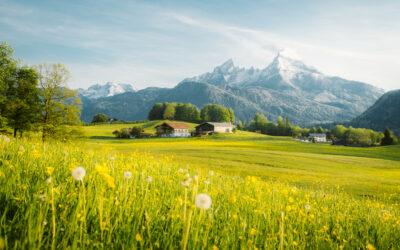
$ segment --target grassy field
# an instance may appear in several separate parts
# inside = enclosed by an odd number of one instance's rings
[[[283,170],[273,171],[277,178],[281,172],[286,177],[277,181],[269,181],[259,177],[226,174],[221,171],[211,172],[210,169],[227,169],[226,158],[242,156],[241,164],[229,168],[244,168],[246,160],[262,167],[262,163],[276,161],[276,165],[283,164],[278,158],[299,157],[294,149],[283,154],[281,150],[269,150],[270,157],[263,162],[259,151],[267,150],[258,145],[252,155],[249,139],[259,138],[261,145],[281,148],[286,144],[294,143],[286,139],[268,138],[244,133],[237,136],[243,139],[235,143],[230,136],[204,139],[197,139],[198,145],[188,140],[138,140],[134,142],[125,142],[109,139],[104,147],[103,141],[92,141],[86,150],[81,145],[65,143],[43,143],[33,140],[15,140],[0,136],[0,245],[0,249],[99,249],[309,249],[398,249],[400,245],[400,207],[392,199],[398,194],[388,194],[380,200],[354,197],[340,187],[321,184],[317,187],[301,187],[288,179]],[[134,150],[138,148],[150,151],[148,146],[138,144],[153,144],[158,153],[168,152],[166,144],[175,149],[199,151],[199,155],[190,156],[200,161],[201,155],[205,156],[205,148],[210,146],[217,151],[207,162],[214,159],[217,163],[202,167],[206,163],[192,162],[201,168],[191,166],[189,159],[179,159],[180,153],[173,158],[156,156]],[[309,152],[299,158],[308,160],[328,155]],[[365,157],[352,157],[338,154],[332,156],[341,157],[349,164]],[[319,170],[315,165],[315,172],[328,176],[333,175],[328,169]],[[286,172],[303,172],[301,164],[297,169],[293,166],[288,167]],[[266,171],[248,169],[246,173],[260,174]],[[303,183],[307,176],[304,172],[301,176]],[[312,152],[312,145],[304,145]],[[381,159],[369,157],[370,161]],[[228,154],[229,150],[235,150],[233,154]],[[307,169],[308,175],[312,173],[311,169]]]
[[[131,126],[123,125],[84,126],[87,137],[84,141],[62,143],[50,142],[43,144],[38,138],[13,140],[0,135],[0,242],[1,249],[192,249],[400,249],[400,207],[399,203],[400,171],[400,150],[399,146],[365,148],[338,147],[325,144],[306,143],[283,137],[274,137],[241,131],[235,134],[196,138],[115,139],[111,134],[113,130]],[[142,124],[146,131],[153,131],[158,121]]]
[[[131,140],[114,138],[111,133],[117,128],[124,127],[129,127],[129,125],[100,125],[102,126],[85,127],[87,136],[86,147],[90,149],[106,148],[127,154],[134,152],[148,152],[158,157],[173,156],[175,162],[181,165],[199,169],[206,168],[218,170],[235,175],[254,175],[266,179],[288,181],[299,186],[313,186],[322,184],[333,186],[339,185],[352,194],[378,197],[391,193],[396,193],[400,191],[400,146],[362,148],[358,147],[340,147],[327,144],[317,144],[301,142],[287,137],[276,137],[241,131],[231,135],[218,135],[200,138],[163,138],[135,139]],[[154,126],[160,124],[160,120],[143,124],[146,131],[153,131]],[[189,124],[194,128],[194,124]]]

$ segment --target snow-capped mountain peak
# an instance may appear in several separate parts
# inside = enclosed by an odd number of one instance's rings
[[[112,82],[107,82],[107,83],[103,85],[97,84],[91,86],[87,89],[78,89],[78,90],[81,95],[86,97],[90,99],[96,99],[102,97],[107,97],[128,92],[135,92],[137,91],[135,87],[131,84],[116,83]]]
[[[296,85],[291,80],[307,75],[311,75],[313,77],[320,77],[323,75],[314,68],[306,65],[302,62],[296,54],[290,53],[287,49],[279,52],[270,64],[265,69],[256,69],[252,67],[248,69],[238,67],[234,65],[232,59],[230,59],[219,66],[215,67],[213,71],[211,72],[190,78],[187,78],[183,81],[190,81],[203,82],[218,85],[233,85],[264,84],[273,79],[275,84],[277,77],[281,79],[279,85],[281,86],[286,85],[290,88],[297,89]]]

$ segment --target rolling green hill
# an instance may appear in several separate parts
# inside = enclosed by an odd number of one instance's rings
[[[355,119],[351,121],[351,125],[355,127],[359,127],[368,128],[379,131],[385,130],[385,128],[390,128],[400,134],[400,90],[395,90],[386,93],[380,98],[376,102],[376,103],[369,108],[363,113]]]

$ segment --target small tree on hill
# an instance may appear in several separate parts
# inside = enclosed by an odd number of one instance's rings
[[[136,137],[140,137],[143,131],[143,128],[140,126],[133,126],[131,129],[131,130],[130,134],[135,137],[138,138]]]
[[[381,142],[382,147],[383,146],[397,144],[398,142],[397,138],[392,132],[390,129],[386,128],[384,134],[384,136]]]
[[[98,114],[97,114],[93,117],[92,122],[93,123],[103,122],[107,122],[108,120],[108,119],[107,115],[100,113]]]

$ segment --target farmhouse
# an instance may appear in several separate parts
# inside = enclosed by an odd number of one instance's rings
[[[205,122],[195,127],[196,129],[195,135],[200,136],[204,135],[208,135],[218,133],[232,133],[233,131],[234,125],[233,125],[230,123],[225,123],[209,122]]]
[[[314,137],[315,142],[326,142],[326,134],[320,133],[311,133],[308,138],[311,142]]]
[[[156,134],[161,137],[189,137],[190,135],[189,131],[190,127],[187,124],[179,122],[164,122],[164,123],[155,127],[157,131]]]

